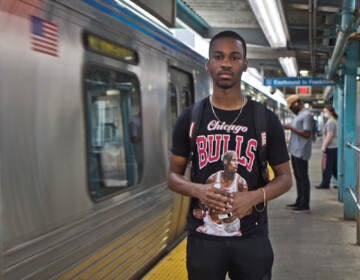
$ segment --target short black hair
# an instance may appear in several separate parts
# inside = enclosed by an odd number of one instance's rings
[[[210,51],[213,46],[215,40],[222,38],[232,38],[237,40],[241,42],[243,46],[244,52],[244,58],[246,58],[247,52],[246,42],[245,41],[243,37],[242,37],[237,33],[233,31],[227,30],[228,31],[223,31],[219,33],[212,37],[212,38],[209,45],[209,53],[210,55]]]

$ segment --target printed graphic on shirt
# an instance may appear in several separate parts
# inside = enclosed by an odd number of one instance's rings
[[[199,232],[212,235],[223,236],[241,236],[242,234],[240,227],[240,219],[233,216],[231,212],[227,213],[221,213],[207,207],[204,203],[200,202],[199,208],[193,210],[193,215],[195,218],[203,220],[203,224],[196,229]],[[229,192],[246,191],[248,190],[248,186],[246,180],[237,173],[239,161],[236,151],[229,150],[220,157],[224,165],[224,170],[220,170],[211,175],[207,180],[206,183],[213,183],[214,188],[224,189]]]
[[[239,164],[246,167],[247,171],[251,172],[254,164],[256,150],[257,150],[258,143],[257,139],[249,138],[245,144],[245,140],[244,136],[248,131],[248,127],[239,125],[228,125],[224,122],[217,121],[213,120],[208,123],[207,128],[208,131],[217,131],[213,134],[201,135],[197,135],[196,143],[199,163],[198,164],[201,171],[207,164],[216,162],[220,160],[220,156],[229,149],[230,141],[235,141],[235,151],[237,155]],[[221,130],[227,131],[231,127],[232,134],[222,134]],[[262,135],[264,143],[266,141],[266,134]]]

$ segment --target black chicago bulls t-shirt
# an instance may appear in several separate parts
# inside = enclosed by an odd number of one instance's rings
[[[248,100],[238,118],[239,110],[230,111],[214,108],[215,114],[212,110],[209,100],[207,98],[199,125],[196,141],[195,164],[195,174],[193,180],[198,183],[205,183],[210,176],[224,169],[223,162],[221,158],[224,153],[229,150],[236,151],[238,159],[238,167],[237,172],[246,183],[249,191],[260,188],[266,184],[262,177],[257,152],[259,145],[255,130],[254,113],[254,101]],[[212,222],[208,217],[206,211],[197,198],[192,198],[190,209],[188,216],[188,230],[194,232],[199,232],[215,236],[245,236],[250,234],[263,233],[267,233],[267,211],[259,212],[254,209],[251,214],[241,219],[240,224],[239,234],[227,233],[226,227],[217,221]],[[266,149],[267,159],[270,165],[277,165],[288,161],[289,157],[285,141],[284,131],[278,117],[271,111],[266,109],[267,132],[261,140],[266,142]],[[173,145],[170,151],[177,156],[188,157],[190,153],[190,145],[189,131],[191,123],[191,113],[192,105],[184,110],[175,123],[173,131]],[[207,219],[211,221],[208,229],[204,230]],[[257,209],[262,209],[263,205],[259,205]]]

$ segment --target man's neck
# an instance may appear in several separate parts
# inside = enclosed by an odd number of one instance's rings
[[[225,90],[221,92],[217,91],[213,93],[210,99],[211,102],[213,106],[221,109],[228,110],[237,110],[244,106],[246,102],[246,98],[242,95],[241,91],[236,91],[226,92],[226,90]]]

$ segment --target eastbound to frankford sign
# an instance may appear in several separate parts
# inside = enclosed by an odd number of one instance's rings
[[[293,77],[295,78],[265,78],[263,84],[267,86],[334,86],[335,82],[328,80],[324,78],[297,78]]]

